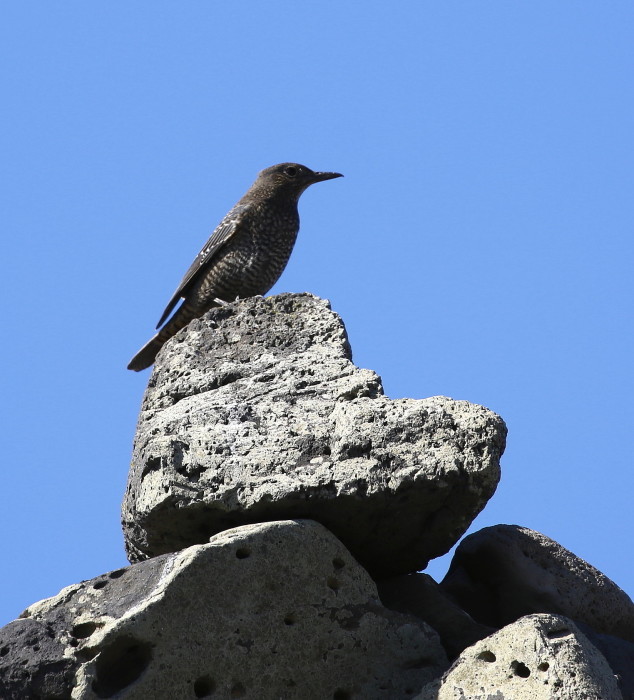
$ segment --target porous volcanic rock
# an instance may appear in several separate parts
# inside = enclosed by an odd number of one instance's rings
[[[21,618],[0,630],[0,696],[5,700],[44,698],[87,700],[114,697],[130,700],[168,700],[209,697],[261,700],[358,697],[390,700],[410,697],[449,666],[436,633],[417,619],[385,609],[379,602],[375,584],[340,542],[320,524],[309,521],[286,521],[239,527],[217,535],[208,543],[146,561],[64,589],[59,595],[31,606]]]
[[[452,598],[478,622],[499,628],[531,613],[550,613],[561,614],[588,625],[598,632],[634,642],[634,604],[627,594],[601,572],[553,540],[538,532],[515,525],[498,525],[485,528],[465,538],[456,550],[449,571],[440,585]]]
[[[414,700],[549,700],[624,700],[613,673],[604,657],[587,639],[571,621],[564,617],[541,614],[524,617],[465,650],[441,679],[429,683]]]
[[[504,448],[506,429],[501,418],[484,407],[443,397],[391,400],[383,395],[380,379],[374,372],[355,367],[343,323],[325,301],[308,294],[285,294],[274,297],[246,299],[211,311],[193,322],[165,345],[159,355],[142,404],[122,516],[127,553],[133,562],[206,541],[211,535],[242,524],[290,518],[312,518],[327,526],[376,578],[418,571],[452,547],[495,491],[499,478],[499,460]]]
[[[577,622],[577,626],[593,645],[603,654],[617,679],[619,688],[625,700],[634,700],[634,644],[615,636],[597,633],[589,626],[581,622]]]

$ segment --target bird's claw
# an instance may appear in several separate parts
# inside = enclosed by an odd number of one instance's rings
[[[236,296],[234,302],[230,302],[219,298],[214,298],[214,302],[220,306],[226,306],[232,303],[236,302],[240,300],[240,296]]]

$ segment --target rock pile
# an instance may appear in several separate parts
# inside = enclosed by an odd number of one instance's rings
[[[634,606],[629,598],[601,573],[541,534],[515,526],[495,526],[464,539],[442,584],[419,572],[431,559],[450,550],[496,490],[506,431],[502,418],[483,407],[443,397],[391,400],[384,396],[378,375],[353,365],[344,326],[325,301],[305,294],[247,299],[206,313],[168,342],[159,355],[143,401],[122,515],[126,547],[132,566],[66,588],[56,596],[33,605],[0,632],[0,697],[7,700],[93,698],[158,699],[202,698],[393,699],[634,699]]]
[[[452,547],[492,495],[499,480],[499,463],[506,431],[501,418],[482,407],[441,397],[423,400],[391,400],[383,395],[379,376],[354,366],[343,324],[324,302],[309,295],[283,295],[267,299],[251,298],[190,323],[187,334],[182,335],[161,354],[143,400],[123,512],[124,536],[129,557],[132,562],[208,541],[209,536],[238,525],[291,518],[311,518],[328,527],[375,578],[417,571]]]

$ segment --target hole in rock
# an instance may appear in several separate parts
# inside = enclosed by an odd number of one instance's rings
[[[332,563],[335,569],[341,569],[345,566],[345,562],[340,558],[337,557],[333,559]]]
[[[333,700],[348,700],[352,697],[350,692],[347,690],[339,688],[333,693]]]
[[[547,637],[550,639],[562,638],[571,634],[570,630],[567,628],[560,628],[551,630],[547,633]]]
[[[526,665],[521,662],[515,661],[511,664],[511,668],[514,674],[515,675],[524,678],[530,677],[530,671]]]
[[[77,658],[85,662],[92,660],[99,652],[99,649],[96,647],[85,647],[77,651]],[[76,643],[72,646],[77,646],[78,642],[76,640],[72,640]]]
[[[327,582],[328,587],[335,591],[339,590],[340,586],[340,584],[337,578],[333,577],[328,577]]]
[[[0,657],[4,656],[8,654],[10,650],[10,647],[6,646],[5,646],[0,649]]]
[[[494,653],[488,650],[486,650],[478,654],[477,658],[484,661],[489,662],[494,662],[496,661],[496,657]]]
[[[117,639],[101,650],[96,662],[96,675],[92,687],[98,698],[110,698],[131,684],[139,678],[150,662],[152,657],[151,647],[149,643],[137,640],[130,636],[125,636]]]
[[[72,636],[77,639],[83,639],[88,637],[92,635],[97,628],[97,624],[93,622],[86,622],[74,626],[71,631]]]
[[[194,693],[197,698],[202,698],[210,696],[215,690],[215,684],[213,680],[207,675],[197,679],[194,683]]]
[[[547,662],[543,662],[539,664],[537,668],[541,671],[547,671],[549,668],[549,663]]]
[[[296,621],[296,616],[292,613],[288,614],[284,617],[284,623],[289,626],[294,625]]]
[[[236,557],[239,559],[243,559],[247,558],[251,555],[251,551],[250,548],[246,547],[241,547],[236,550]]]
[[[108,575],[110,579],[116,579],[124,575],[126,571],[126,569],[120,569],[110,572]]]
[[[100,580],[102,581],[97,581],[93,586],[94,589],[97,590],[101,589],[108,585],[108,581],[106,580]]]

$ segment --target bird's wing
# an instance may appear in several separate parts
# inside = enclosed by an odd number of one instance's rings
[[[210,262],[219,250],[233,237],[243,220],[246,212],[250,209],[249,205],[236,205],[223,219],[196,257],[166,307],[156,327],[159,328],[166,320],[180,299],[186,292],[188,288],[198,277],[201,272]]]

